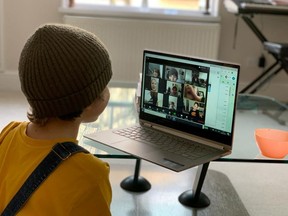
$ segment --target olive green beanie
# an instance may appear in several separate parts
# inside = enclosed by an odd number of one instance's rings
[[[88,106],[97,98],[107,85],[112,76],[111,63],[108,52],[103,43],[93,34],[80,28],[59,24],[47,24],[37,29],[35,33],[29,38],[24,47],[21,54],[19,64],[19,75],[21,84],[21,88],[29,103],[36,118],[57,117],[81,111]]]

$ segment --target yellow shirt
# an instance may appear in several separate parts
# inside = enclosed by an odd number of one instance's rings
[[[32,195],[24,207],[19,211],[18,216],[29,216],[33,215],[49,216],[66,215],[77,216],[81,215],[106,216],[111,215],[110,210],[110,205],[112,197],[111,186],[109,180],[109,165],[90,154],[81,153],[77,153],[61,163],[55,170],[40,186]],[[78,142],[74,139],[40,140],[36,140],[31,138],[26,135],[26,129],[28,122],[18,123],[20,122],[12,122],[4,128],[0,135],[0,215],[6,206],[28,177],[50,151],[53,145],[59,142],[69,141]]]

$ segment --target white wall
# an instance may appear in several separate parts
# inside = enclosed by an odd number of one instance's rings
[[[62,22],[62,14],[58,13],[58,9],[61,4],[61,0],[52,0],[48,1],[40,0],[26,0],[24,1],[14,0],[3,1],[3,18],[4,42],[3,47],[4,59],[4,67],[5,73],[0,74],[0,90],[19,89],[19,82],[16,74],[20,52],[26,40],[34,31],[39,25],[49,22]],[[220,3],[220,12],[222,28],[221,33],[219,56],[221,60],[236,62],[241,64],[240,88],[246,83],[263,71],[257,67],[259,57],[263,53],[267,56],[269,61],[273,60],[263,51],[263,47],[256,37],[241,19],[239,19],[238,31],[235,50],[233,47],[234,31],[236,16],[227,12],[224,7],[222,1]],[[254,19],[266,35],[269,40],[276,41],[288,42],[288,17],[280,16],[271,16],[257,15]],[[287,73],[281,72],[273,81],[264,86],[259,93],[263,94],[287,101],[288,97],[283,94],[279,94],[279,92],[288,92],[288,87],[287,83],[288,79]]]
[[[13,71],[17,70],[18,61],[19,55],[24,44],[26,40],[34,31],[37,27],[43,23],[50,22],[62,22],[62,15],[58,13],[58,8],[61,4],[61,0],[27,0],[23,1],[15,0],[5,0],[4,3],[4,55],[5,69],[9,71]]]
[[[2,0],[3,11],[1,11],[0,18],[3,22],[3,43],[0,48],[3,52],[2,62],[4,73],[0,73],[0,91],[11,90],[19,90],[20,86],[17,74],[18,62],[20,53],[23,46],[27,39],[34,31],[37,27],[43,23],[52,22],[62,22],[62,15],[58,13],[58,9],[61,4],[61,0],[27,0],[23,1],[13,0]]]

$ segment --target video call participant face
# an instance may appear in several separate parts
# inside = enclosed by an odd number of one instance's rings
[[[159,69],[154,69],[153,72],[153,76],[157,78],[161,77],[160,76],[160,72]]]
[[[168,73],[168,79],[171,81],[176,82],[178,78],[178,73],[176,69],[175,68],[171,68]]]
[[[172,95],[174,95],[174,96],[178,94],[177,89],[177,88],[178,87],[174,86],[172,88]]]
[[[157,81],[155,79],[151,79],[151,91],[157,92],[158,91],[157,86]]]
[[[195,102],[192,109],[194,110],[192,111],[194,111],[198,110],[198,104],[199,103]]]

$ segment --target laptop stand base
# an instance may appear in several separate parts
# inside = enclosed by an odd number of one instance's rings
[[[151,186],[151,184],[144,178],[140,176],[139,177],[141,163],[141,159],[137,158],[136,161],[135,171],[133,176],[130,176],[126,178],[121,182],[120,186],[124,189],[128,191],[135,192],[144,192],[150,190]]]
[[[187,191],[183,192],[179,197],[178,199],[180,203],[186,206],[196,208],[204,208],[210,205],[210,201],[208,197],[203,193],[201,192],[199,196],[200,197],[195,197],[192,189]]]
[[[121,182],[120,186],[124,189],[128,191],[135,192],[144,192],[150,190],[151,186],[151,184],[144,178],[140,176],[136,180],[134,176],[130,176],[126,178]]]
[[[201,192],[204,181],[208,170],[209,164],[211,162],[207,162],[207,163],[198,166],[198,167],[193,186],[192,190],[189,190],[182,193],[178,198],[179,202],[184,205],[190,207],[198,208],[202,208],[206,207],[210,205],[210,201],[208,197],[202,192]]]

